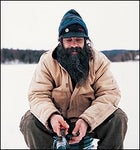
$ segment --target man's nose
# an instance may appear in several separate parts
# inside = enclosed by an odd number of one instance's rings
[[[71,47],[75,47],[74,48],[78,46],[78,42],[77,44],[76,40],[72,40],[71,45]]]

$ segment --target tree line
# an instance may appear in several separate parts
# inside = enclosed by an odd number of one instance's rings
[[[139,60],[139,50],[127,50],[121,49],[123,50],[118,49],[120,50],[106,50],[102,51],[106,56],[106,58],[107,56],[109,60],[113,62],[121,62],[130,61],[134,61]]]
[[[38,62],[40,57],[45,51],[46,50],[27,50],[29,49],[25,50],[17,49],[18,50],[14,49],[10,49],[4,48],[2,49],[1,50],[1,61],[2,63],[15,62],[24,63],[31,64],[36,63]]]
[[[2,49],[1,50],[1,63],[9,63],[13,62],[24,63],[29,64],[38,63],[39,60],[41,55],[48,50],[35,50],[25,49],[27,50],[19,49],[10,49],[4,48]],[[106,50],[100,51],[105,54],[111,62],[119,62],[130,61],[134,61],[139,60],[139,50],[122,50],[118,49],[120,50]]]

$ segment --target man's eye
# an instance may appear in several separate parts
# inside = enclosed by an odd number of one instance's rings
[[[79,38],[75,40],[79,43],[84,41],[82,40],[84,39]]]
[[[65,39],[65,42],[71,42],[73,40],[71,39]]]
[[[76,39],[77,43],[78,42],[82,41],[82,39]]]

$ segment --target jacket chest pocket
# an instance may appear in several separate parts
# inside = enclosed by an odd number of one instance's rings
[[[94,99],[93,93],[86,93],[88,94],[80,95],[77,99],[77,101],[78,107],[80,111],[81,112],[85,111],[90,105],[91,107],[92,102]]]
[[[54,89],[52,92],[52,96],[53,102],[58,110],[61,112],[63,112],[61,111],[66,109],[67,109],[67,108],[69,104],[70,97],[70,95],[71,97],[70,92],[61,90],[59,89]]]

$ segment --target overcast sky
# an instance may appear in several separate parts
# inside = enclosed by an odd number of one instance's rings
[[[93,42],[95,47],[97,50],[114,49],[132,49],[136,50],[139,49],[139,1],[56,1],[9,1],[1,1],[1,47],[4,48],[35,49],[42,49],[46,50],[54,48],[58,42],[58,28],[61,20],[63,16],[66,12],[72,8],[79,12],[86,24],[88,28],[90,38]]]

